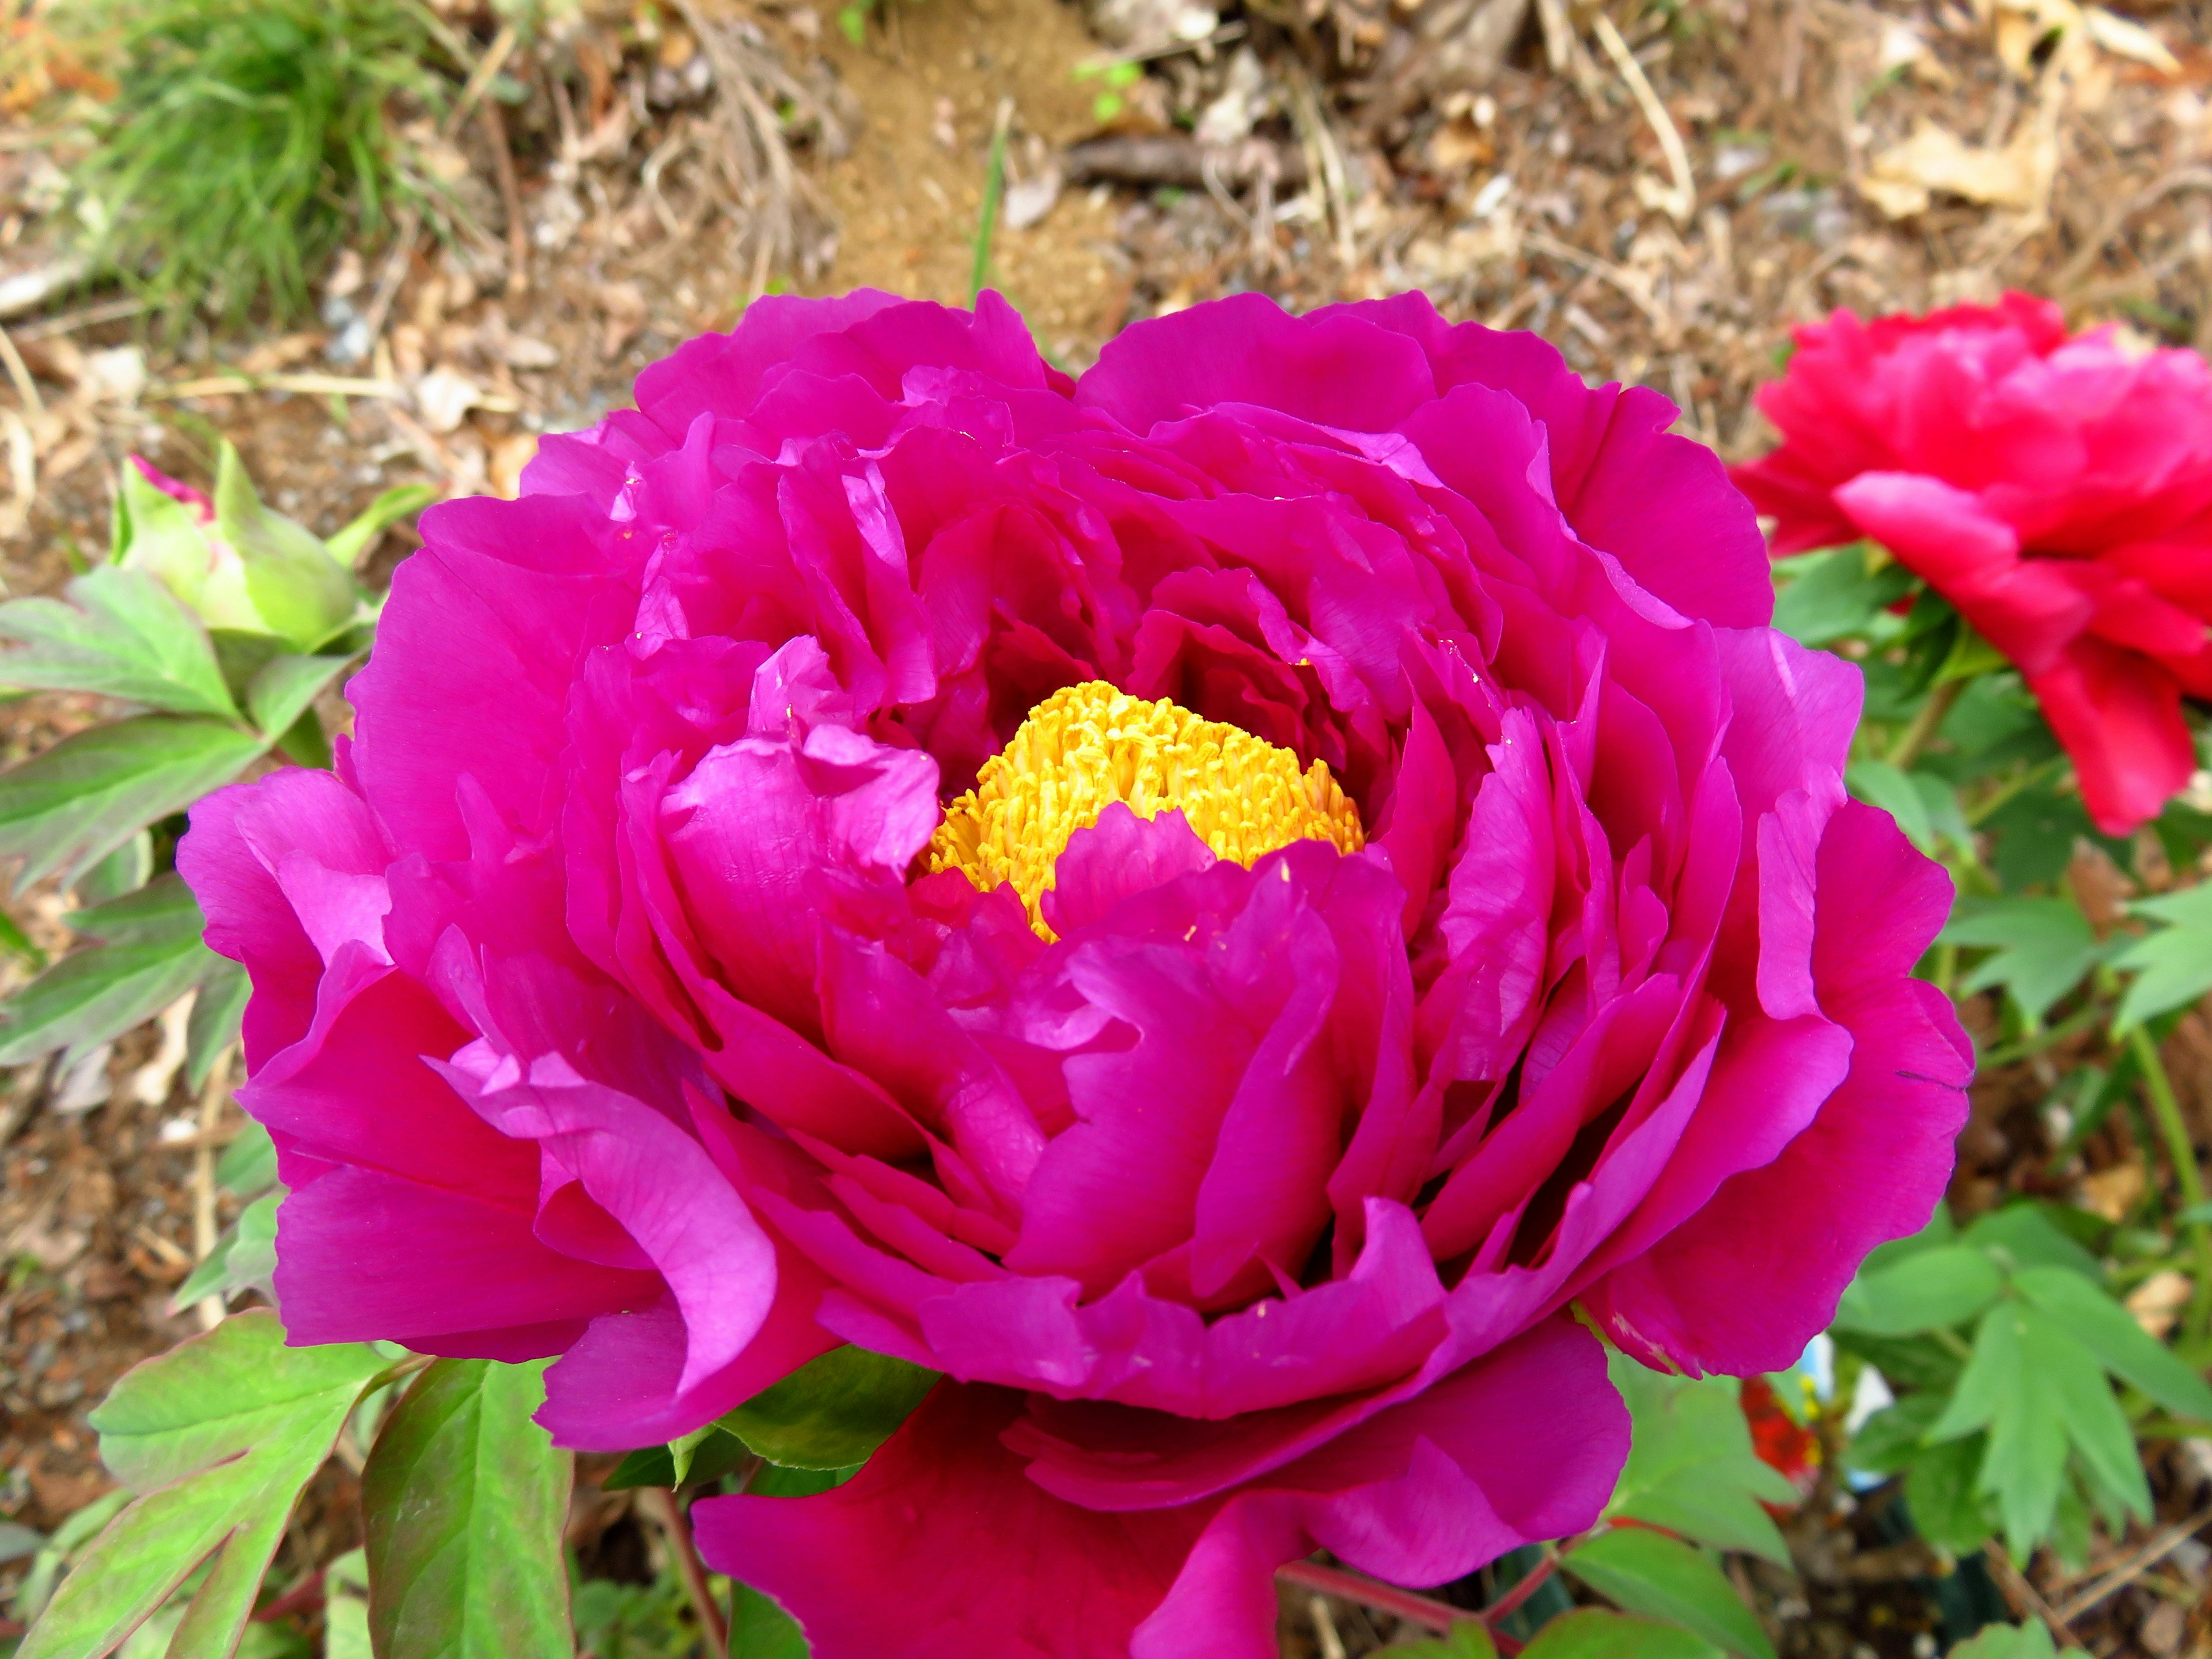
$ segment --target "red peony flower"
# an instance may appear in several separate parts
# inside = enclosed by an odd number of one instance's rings
[[[1775,516],[1774,551],[1784,555],[1870,538],[1922,577],[2019,668],[2075,763],[2089,815],[2108,833],[2123,834],[2157,814],[2197,766],[2180,698],[2212,694],[2212,367],[2186,349],[2132,353],[2107,329],[2069,337],[2057,305],[2009,293],[1997,304],[1863,322],[1847,311],[1796,331],[1797,348],[1784,379],[1760,390],[1758,404],[1785,436],[1780,448],[1734,476],[1761,512]]]
[[[568,1444],[629,1448],[691,1431],[837,1342],[908,1358],[945,1378],[855,1479],[814,1498],[713,1498],[696,1510],[708,1559],[789,1608],[823,1659],[914,1655],[1229,1659],[1273,1653],[1274,1568],[1320,1547],[1388,1579],[1431,1585],[1597,1516],[1626,1450],[1626,1419],[1574,1302],[1635,1354],[1688,1370],[1758,1371],[1794,1360],[1872,1244],[1918,1228],[1946,1183],[1969,1053],[1944,997],[1908,975],[1949,907],[1948,879],[1840,783],[1860,693],[1854,669],[1773,633],[1765,556],[1750,508],[1653,392],[1589,388],[1539,339],[1445,325],[1419,295],[1297,318],[1245,296],[1128,330],[1079,382],[1051,371],[995,295],[969,314],[866,293],[835,301],[770,300],[645,374],[636,410],[544,445],[520,499],[438,507],[396,581],[337,774],[286,772],[203,802],[179,857],[220,949],[252,968],[247,1107],[272,1129],[286,1182],[276,1282],[295,1340],[386,1336],[434,1353],[560,1358],[540,1419]]]

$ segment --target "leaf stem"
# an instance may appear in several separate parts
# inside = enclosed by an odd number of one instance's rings
[[[727,1627],[696,1550],[685,1510],[672,1490],[659,1487],[639,1488],[639,1496],[666,1537],[699,1626],[705,1653],[712,1659],[720,1659],[727,1652]]]
[[[1981,1055],[1979,1064],[1984,1067],[2012,1063],[2052,1048],[2099,1019],[2109,1011],[2093,1001],[2059,1023],[2024,1036],[2008,1043],[1996,1045]]]
[[[2018,795],[2049,777],[2063,765],[2066,757],[2062,754],[2045,763],[2031,766],[1980,800],[1964,813],[1969,828],[1978,829]]]
[[[1474,1621],[1477,1615],[1446,1602],[1369,1578],[1362,1574],[1300,1559],[1278,1568],[1278,1577],[1304,1588],[1335,1595],[1417,1624],[1439,1634],[1448,1633],[1455,1623]]]
[[[1006,153],[1008,134],[1014,109],[1014,100],[1009,96],[1000,99],[989,150],[973,255],[969,302],[971,307],[978,301],[988,281],[993,243],[1004,188]]]
[[[2193,1209],[2205,1202],[2205,1186],[2197,1156],[2168,1074],[2147,1026],[2138,1024],[2130,1028],[2126,1041],[2138,1064],[2154,1116],[2166,1143],[2185,1209]],[[2199,1219],[2188,1224],[2198,1269],[2190,1312],[2189,1328],[2202,1334],[2212,1312],[2212,1227]]]
[[[1558,1565],[1558,1555],[1547,1545],[1540,1560],[1516,1583],[1497,1600],[1481,1610],[1480,1617],[1484,1624],[1494,1627],[1523,1605],[1552,1576]]]
[[[1900,771],[1908,770],[1914,758],[1936,732],[1967,683],[1960,678],[1938,686],[1917,710],[1908,726],[1881,758]]]

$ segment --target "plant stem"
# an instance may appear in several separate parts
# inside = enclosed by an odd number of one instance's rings
[[[1494,1627],[1516,1610],[1549,1579],[1558,1565],[1558,1556],[1547,1546],[1542,1559],[1500,1597],[1481,1611],[1480,1616],[1483,1623]]]
[[[1419,1625],[1439,1634],[1448,1633],[1455,1623],[1474,1620],[1475,1614],[1439,1600],[1381,1583],[1358,1573],[1300,1559],[1279,1568],[1278,1576],[1291,1583],[1343,1598]]]
[[[2205,1186],[2198,1159],[2168,1074],[2146,1025],[2136,1024],[2128,1032],[2128,1044],[2137,1060],[2154,1116],[2166,1143],[2185,1208],[2192,1208],[2205,1202]],[[2212,1314],[2212,1227],[2199,1220],[2189,1227],[2198,1267],[2190,1315],[2190,1329],[2201,1334],[2206,1328],[2208,1314]]]
[[[2064,762],[2065,757],[2062,755],[2047,763],[2030,767],[1977,803],[1964,813],[1969,828],[1978,829],[1992,816],[2027,788],[2039,783],[2055,773]]]
[[[1936,688],[1916,713],[1911,721],[1881,758],[1901,771],[1906,770],[1936,730],[1967,683],[1964,680],[1952,680]]]
[[[993,241],[1004,187],[1006,147],[1015,103],[1011,97],[1002,97],[999,102],[989,151],[974,251],[969,301],[971,307],[980,297],[988,280]]]
[[[2093,1002],[2062,1021],[2008,1043],[1995,1046],[1980,1056],[1980,1064],[1984,1066],[2008,1064],[2044,1051],[2058,1044],[2092,1024],[2108,1011]]]
[[[728,1650],[727,1628],[720,1608],[714,1597],[694,1542],[686,1512],[676,1493],[664,1487],[640,1488],[640,1495],[666,1537],[699,1626],[705,1653],[712,1659],[720,1659]]]

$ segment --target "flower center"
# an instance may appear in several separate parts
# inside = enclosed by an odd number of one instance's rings
[[[1301,772],[1296,755],[1232,726],[1205,720],[1167,700],[1141,700],[1097,680],[1062,689],[1036,707],[1004,749],[981,767],[976,787],[951,803],[927,850],[931,873],[958,868],[983,892],[1010,881],[1022,898],[1034,928],[1048,941],[1056,936],[1041,915],[1041,896],[1053,886],[1054,865],[1075,831],[1094,825],[1109,803],[1122,802],[1142,819],[1177,809],[1215,855],[1248,866],[1268,853],[1304,839],[1327,840],[1348,854],[1364,844],[1358,811],[1320,760]]]

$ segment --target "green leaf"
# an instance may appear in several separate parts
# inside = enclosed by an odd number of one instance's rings
[[[2013,1268],[2039,1266],[2061,1267],[2102,1283],[2103,1272],[2096,1259],[2054,1224],[2033,1201],[2014,1203],[1978,1217],[1962,1235],[1964,1243],[2000,1253],[2000,1264]]]
[[[1948,1405],[1929,1431],[1932,1441],[1951,1440],[1985,1427],[1990,1432],[1976,1486],[1996,1498],[2009,1547],[2024,1559],[2050,1528],[2065,1472],[2068,1432],[2059,1379],[2028,1359],[2030,1347],[2045,1355],[2051,1346],[2039,1333],[2030,1338],[2035,1318],[2027,1304],[2008,1299],[1983,1316],[1972,1354]]]
[[[1778,585],[1772,626],[1809,647],[1823,647],[1849,636],[1892,635],[1902,627],[1901,620],[1889,614],[1886,607],[1911,591],[1915,580],[1911,573],[1893,561],[1876,562],[1864,544],[1781,562],[1787,579]]]
[[[201,942],[202,914],[180,878],[170,873],[123,897],[73,915],[78,932],[94,942],[63,957],[0,1007],[0,1066],[19,1065],[64,1048],[80,1053],[124,1033],[166,1008],[206,975],[218,960]]]
[[[275,1243],[277,1212],[284,1191],[281,1189],[264,1194],[247,1206],[172,1296],[172,1307],[179,1312],[211,1294],[227,1299],[242,1289],[268,1289],[276,1264]]]
[[[1487,1629],[1478,1620],[1471,1617],[1455,1622],[1449,1634],[1427,1636],[1407,1641],[1396,1642],[1379,1651],[1383,1659],[1497,1659],[1497,1648]]]
[[[251,981],[241,965],[218,956],[202,980],[187,1025],[187,1056],[185,1068],[188,1086],[195,1091],[203,1085],[219,1054],[239,1038],[243,1014],[252,993]]]
[[[1852,1437],[1844,1456],[1847,1468],[1875,1475],[1892,1475],[1907,1468],[1924,1449],[1925,1436],[1946,1403],[1945,1394],[1926,1389],[1908,1395],[1869,1417]]]
[[[2175,1415],[2201,1421],[2212,1420],[2212,1389],[2199,1373],[2146,1332],[2126,1309],[2095,1285],[2077,1273],[2048,1267],[2023,1268],[2014,1279],[2020,1291],[2091,1352],[2100,1364]]]
[[[438,1361],[422,1374],[384,1421],[362,1480],[372,1633],[381,1659],[523,1659],[572,1653],[562,1531],[568,1509],[574,1462],[530,1417],[543,1401],[544,1361],[517,1366],[476,1359]]]
[[[416,514],[438,498],[438,489],[430,484],[418,483],[397,486],[380,493],[363,512],[338,530],[324,544],[330,557],[348,568],[356,566],[383,530],[396,520]]]
[[[175,713],[237,717],[204,626],[155,579],[139,571],[100,565],[66,585],[67,600],[31,597],[0,605],[0,639],[17,642],[17,648],[0,655],[0,684],[23,689],[94,693]]]
[[[1993,950],[1965,979],[1961,988],[1969,994],[2002,985],[2030,1021],[2039,1024],[2051,1006],[2078,985],[2096,964],[2119,948],[2119,944],[2100,941],[2076,905],[2060,897],[1962,898],[1938,942]]]
[[[91,1417],[108,1468],[139,1497],[118,1515],[64,1581],[15,1659],[77,1659],[106,1652],[161,1607],[203,1562],[214,1559],[167,1650],[173,1659],[231,1654],[243,1633],[258,1589],[300,1492],[324,1461],[362,1389],[386,1363],[365,1344],[289,1349],[276,1316],[260,1310],[238,1316],[131,1370]]]
[[[2116,1036],[2160,1014],[2191,1005],[2212,988],[2212,884],[2138,902],[2130,908],[2135,912],[2165,925],[2158,931],[2132,943],[2114,959],[2117,968],[2136,975],[2124,994],[2112,1027]]]
[[[691,1437],[682,1468],[678,1466],[676,1448],[681,1442],[630,1451],[601,1484],[604,1491],[615,1491],[642,1486],[673,1487],[715,1480],[757,1455],[736,1436],[712,1424]]]
[[[1632,1448],[1606,1514],[1660,1526],[1713,1547],[1759,1554],[1787,1568],[1790,1559],[1778,1530],[1759,1500],[1794,1506],[1800,1496],[1786,1478],[1756,1457],[1735,1379],[1717,1377],[1693,1380],[1653,1372],[1617,1350],[1608,1355],[1608,1374],[1632,1412]]]
[[[255,493],[234,447],[226,441],[221,449],[213,496],[219,533],[236,551],[244,568],[246,589],[264,626],[309,652],[351,621],[357,601],[357,590],[347,567],[335,560],[321,540],[299,524],[264,507]]]
[[[1987,1503],[1977,1484],[1987,1448],[1987,1436],[1979,1434],[1923,1449],[1916,1455],[1905,1474],[1903,1497],[1917,1530],[1929,1545],[1962,1557],[1984,1546],[1996,1529]]]
[[[369,1624],[365,1558],[361,1549],[346,1552],[331,1562],[325,1571],[324,1644],[323,1659],[374,1659]]]
[[[1967,1640],[1951,1648],[1951,1659],[2057,1659],[2058,1651],[2046,1626],[2038,1621],[2023,1626],[1988,1626]],[[2071,1646],[2063,1651],[2069,1656],[2081,1654],[2083,1650]]]
[[[2026,788],[1983,819],[1980,827],[1996,836],[1994,872],[2001,886],[2008,891],[2056,880],[2065,870],[2078,841],[2086,837],[2125,861],[2127,845],[2098,835],[2078,796],[2060,787],[2063,780],[2054,780]]]
[[[1909,840],[1922,852],[1932,854],[1936,848],[1936,830],[1927,799],[1911,776],[1887,763],[1877,760],[1859,760],[1850,763],[1846,773],[1846,784],[1852,796],[1889,814]]]
[[[2021,1346],[2026,1363],[2042,1371],[2057,1399],[2067,1436],[2087,1474],[2118,1508],[2146,1520],[2150,1516],[2150,1495],[2130,1426],[2095,1356],[2063,1326],[2038,1311],[2027,1319]],[[2080,1285],[2078,1277],[2060,1273]]]
[[[73,884],[72,892],[81,907],[95,907],[143,888],[155,873],[151,830],[143,829],[103,858]]]
[[[1595,1608],[1580,1608],[1547,1621],[1523,1652],[1522,1659],[1720,1659],[1723,1650],[1686,1629]]]
[[[0,774],[0,858],[22,857],[14,891],[58,871],[67,885],[148,823],[167,817],[230,780],[261,752],[264,745],[252,735],[226,723],[198,717],[149,715],[94,726]]]
[[[274,739],[283,736],[309,708],[325,686],[353,661],[350,656],[279,654],[270,659],[255,674],[247,690],[249,708],[255,724],[265,736]]]
[[[721,1425],[761,1456],[782,1466],[818,1470],[844,1468],[863,1462],[905,1419],[937,1380],[937,1374],[908,1363],[847,1345],[822,1355],[720,1419]]]
[[[223,1150],[215,1169],[216,1182],[225,1190],[245,1199],[257,1196],[275,1183],[277,1175],[276,1152],[269,1130],[257,1120],[248,1118],[240,1132]]]
[[[1756,1618],[1713,1561],[1691,1546],[1653,1530],[1620,1527],[1589,1539],[1561,1557],[1561,1568],[1591,1589],[1629,1611],[1682,1626],[1747,1659],[1776,1659],[1774,1650]]]
[[[769,1597],[745,1584],[732,1583],[732,1613],[728,1653],[731,1659],[810,1659],[811,1648],[800,1626]]]
[[[1977,1316],[1999,1294],[2003,1279],[1986,1251],[1961,1243],[1929,1249],[1872,1273],[1863,1273],[1846,1290],[1837,1309],[1836,1323],[1880,1335],[1899,1336],[1952,1327]]]

